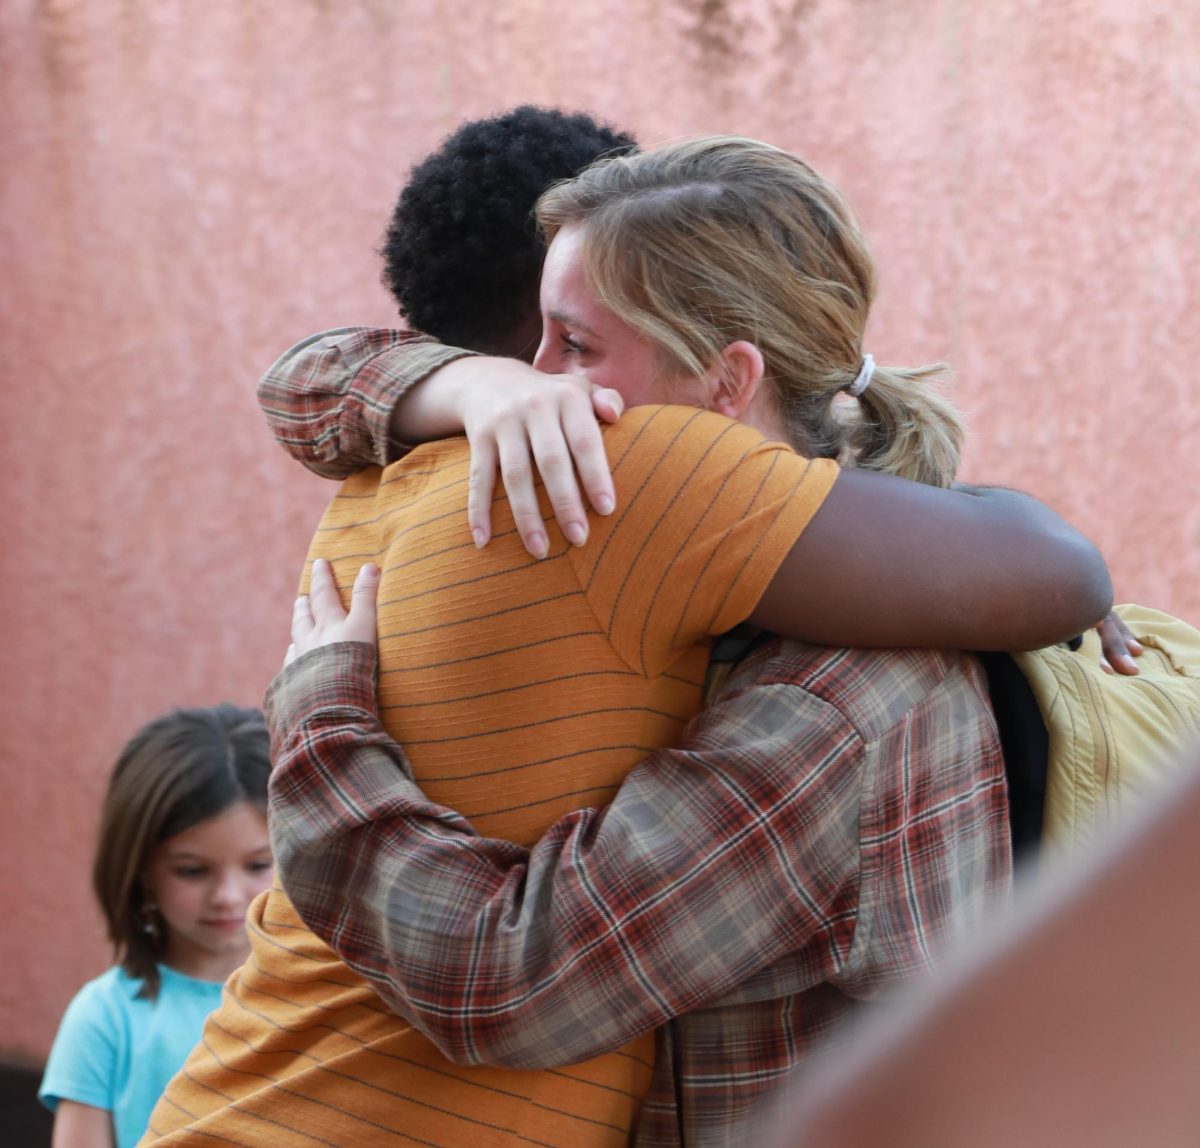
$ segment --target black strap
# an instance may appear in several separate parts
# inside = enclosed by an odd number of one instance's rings
[[[1010,826],[1014,859],[1036,852],[1042,833],[1049,753],[1048,733],[1030,684],[1009,654],[990,652],[978,654],[986,672],[994,714],[998,728],[1008,787]]]
[[[755,649],[772,639],[774,635],[748,623],[742,623],[717,638],[711,652],[704,685],[703,700],[705,705],[709,705],[720,691],[733,667]]]

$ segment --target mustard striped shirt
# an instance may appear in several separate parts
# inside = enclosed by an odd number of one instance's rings
[[[806,460],[737,423],[691,408],[645,407],[632,410],[604,433],[619,503],[614,515],[593,520],[587,545],[571,548],[549,521],[550,554],[540,563],[525,554],[503,498],[493,505],[494,540],[476,551],[464,526],[469,455],[462,439],[427,445],[385,470],[367,470],[347,481],[321,521],[309,555],[332,560],[340,587],[348,587],[363,561],[381,565],[379,712],[389,734],[405,745],[417,780],[432,799],[466,816],[480,834],[529,845],[570,810],[607,803],[630,768],[651,750],[670,743],[698,708],[710,637],[745,619],[836,478],[834,463]],[[154,1113],[147,1143],[501,1145],[607,1146],[626,1143],[652,1074],[652,1035],[581,1065],[548,1073],[455,1065],[387,1008],[371,988],[305,927],[278,888],[251,908],[252,952],[205,1029],[204,1038]],[[470,985],[429,985],[448,1010],[462,1006]],[[352,946],[353,922],[344,922],[344,936],[325,938]]]

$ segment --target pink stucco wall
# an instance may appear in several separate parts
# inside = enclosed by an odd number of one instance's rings
[[[651,142],[708,130],[751,133],[799,150],[846,188],[875,240],[884,286],[870,347],[883,361],[951,360],[975,431],[967,475],[1034,490],[1084,527],[1108,552],[1120,594],[1200,619],[1200,393],[1192,382],[1200,353],[1200,70],[1200,10],[1177,0],[932,0],[611,0],[468,2],[165,0],[7,0],[0,8],[0,240],[6,466],[3,550],[4,689],[0,697],[0,872],[0,1054],[43,1055],[68,994],[107,961],[86,881],[99,792],[115,751],[134,726],[169,705],[256,700],[282,654],[294,576],[328,488],[285,461],[259,422],[252,396],[256,376],[288,343],[323,326],[390,320],[372,251],[406,168],[461,120],[526,101],[594,109]]]

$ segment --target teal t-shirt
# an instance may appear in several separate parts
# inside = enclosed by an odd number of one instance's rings
[[[116,966],[83,987],[71,1001],[60,1024],[39,1091],[39,1098],[53,1111],[59,1100],[75,1101],[112,1112],[116,1148],[132,1148],[145,1133],[152,1110],[171,1078],[176,1074],[200,1038],[205,1017],[219,1005],[223,985],[195,979],[160,965],[161,989],[156,1002],[137,997],[141,983]]]

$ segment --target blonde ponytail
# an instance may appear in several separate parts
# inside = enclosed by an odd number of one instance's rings
[[[937,390],[932,381],[945,369],[942,363],[919,368],[875,367],[869,386],[857,400],[859,411],[846,420],[847,450],[842,462],[862,468],[878,470],[939,487],[951,486],[956,474],[966,427],[960,414]]]

